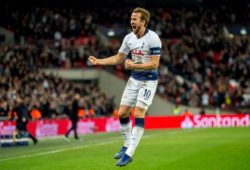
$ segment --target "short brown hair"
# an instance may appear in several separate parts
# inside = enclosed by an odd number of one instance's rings
[[[150,12],[147,10],[143,8],[139,7],[138,7],[134,9],[133,12],[134,13],[141,13],[141,20],[144,20],[145,22],[145,26],[147,26],[150,20]]]

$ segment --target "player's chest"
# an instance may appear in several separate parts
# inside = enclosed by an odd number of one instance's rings
[[[144,51],[148,51],[149,47],[149,46],[148,42],[144,39],[133,39],[129,40],[127,44],[130,50],[135,50],[135,49]]]

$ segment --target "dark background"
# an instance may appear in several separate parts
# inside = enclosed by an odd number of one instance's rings
[[[203,5],[209,7],[218,7],[222,5],[227,5],[232,7],[233,8],[244,7],[248,2],[249,4],[250,0],[86,0],[33,0],[24,0],[20,1],[12,0],[2,0],[1,2],[1,6],[6,6],[7,4],[12,6],[21,7],[30,7],[38,5],[45,6],[58,6],[56,7],[65,6],[84,7],[105,6],[114,6],[118,7],[127,6],[139,6],[152,7],[157,6],[157,7],[161,6],[165,7],[166,6],[175,7],[186,6],[190,6]]]

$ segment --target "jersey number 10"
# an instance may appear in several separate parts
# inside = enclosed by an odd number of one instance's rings
[[[145,91],[143,96],[146,100],[147,99],[149,98],[151,94],[151,90],[145,89]]]

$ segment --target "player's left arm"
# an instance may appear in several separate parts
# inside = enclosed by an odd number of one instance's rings
[[[125,68],[128,69],[137,69],[150,70],[154,70],[158,68],[160,59],[160,56],[153,55],[155,56],[151,56],[151,61],[150,61],[146,63],[136,64],[131,61],[133,60],[127,59],[125,62]]]

